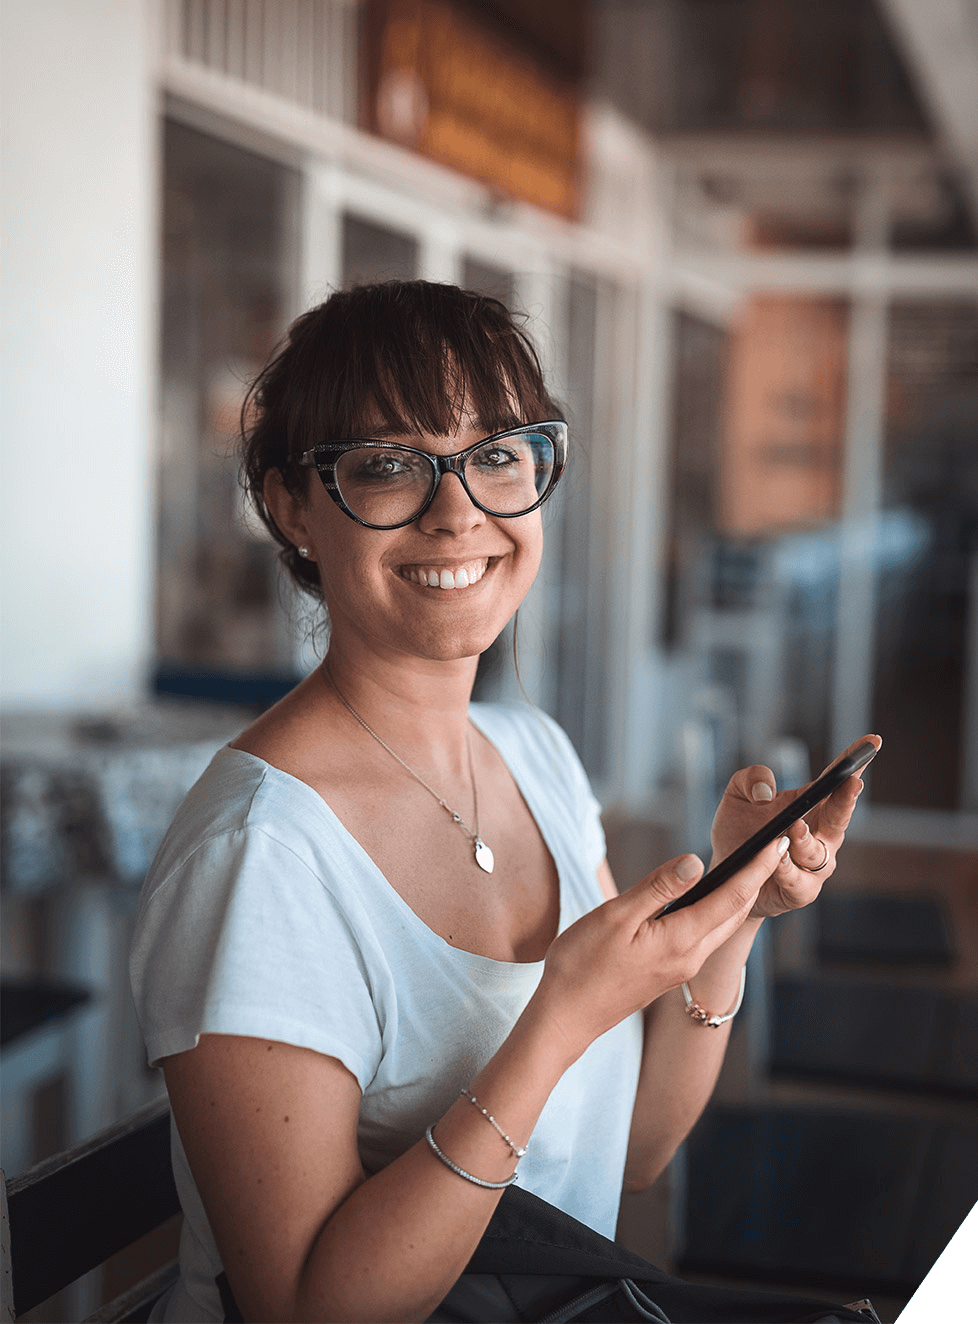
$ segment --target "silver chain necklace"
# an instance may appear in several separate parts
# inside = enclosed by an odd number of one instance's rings
[[[468,760],[473,792],[475,824],[475,832],[471,830],[460,815],[372,729],[362,716],[356,711],[339,689],[329,669],[323,665],[322,670],[340,701],[365,731],[371,736],[419,783],[429,792],[471,839],[473,845],[475,862],[486,874],[492,874],[494,867],[494,856],[492,850],[480,837],[479,828],[478,795],[468,733],[466,739]]]

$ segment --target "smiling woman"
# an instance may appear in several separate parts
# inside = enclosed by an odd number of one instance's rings
[[[607,867],[598,805],[565,734],[538,710],[469,703],[478,661],[525,598],[541,561],[541,504],[555,492],[568,438],[529,341],[500,302],[451,287],[413,282],[356,288],[305,314],[253,389],[244,454],[247,488],[295,580],[330,612],[329,653],[315,672],[217,756],[178,812],[146,881],[132,953],[133,988],[151,1062],[162,1064],[175,1120],[174,1164],[185,1215],[180,1280],[158,1317],[174,1320],[362,1320],[456,1319],[441,1305],[464,1270],[518,1164],[523,1187],[607,1237],[614,1233],[621,1188],[653,1182],[700,1113],[716,1080],[748,950],[763,918],[811,901],[831,871],[861,784],[854,778],[704,900],[659,917],[703,872],[692,855],[662,865],[620,897]],[[721,858],[783,803],[768,768],[748,768],[733,778],[714,823],[714,847]],[[710,1033],[684,1012],[687,1002],[709,1013]]]

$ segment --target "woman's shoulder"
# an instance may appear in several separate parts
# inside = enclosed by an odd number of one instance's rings
[[[229,744],[218,750],[181,805],[174,820],[175,827],[192,836],[211,829],[224,831],[272,820],[284,813],[286,822],[295,814],[296,802],[305,798],[303,792],[316,796],[312,789],[255,754]]]
[[[228,744],[220,749],[179,806],[151,866],[144,889],[144,896],[152,892],[205,848],[211,857],[223,849],[238,849],[243,837],[289,850],[301,856],[308,853],[302,846],[312,834],[321,833],[329,811],[311,787],[250,753]]]
[[[383,948],[357,898],[357,888],[344,885],[357,866],[355,849],[344,843],[325,804],[310,788],[253,755],[229,746],[219,752],[181,806],[146,878],[130,945],[130,979],[151,1062],[193,1047],[201,1033],[239,1034],[280,1040],[340,1058],[363,1084],[374,1076],[378,1031],[370,989],[391,988]]]
[[[568,777],[576,781],[586,777],[573,745],[561,726],[545,712],[528,702],[520,703],[474,703],[470,705],[470,716],[474,724],[499,751],[514,771],[519,767],[530,773],[543,776],[548,779]]]

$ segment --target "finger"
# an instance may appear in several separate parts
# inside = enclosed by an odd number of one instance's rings
[[[694,854],[686,854],[665,863],[648,875],[636,886],[623,894],[621,900],[635,909],[637,922],[642,922],[688,891],[700,878],[704,869],[703,862]]]
[[[809,815],[811,825],[820,834],[825,836],[832,835],[841,839],[847,827],[859,795],[863,788],[862,778],[854,774],[813,811]],[[821,771],[820,777],[841,758],[867,742],[874,744],[877,753],[882,745],[882,737],[871,733],[857,739]]]
[[[726,792],[751,803],[770,803],[777,792],[776,779],[771,769],[763,765],[754,765],[739,770],[731,777]]]
[[[789,845],[789,838],[785,836],[766,846],[750,861],[711,893],[686,907],[661,918],[660,923],[691,925],[699,934],[722,929],[732,931],[741,923],[764,884],[777,868]],[[695,935],[691,932],[688,939],[695,940]]]
[[[820,873],[831,863],[831,852],[828,844],[821,835],[811,830],[807,821],[800,819],[787,830],[790,840],[789,850],[781,862],[784,868],[789,862],[807,870]]]
[[[876,734],[867,734],[854,741],[843,751],[839,755],[835,756],[819,775],[824,775],[834,763],[838,762],[839,759],[852,752],[858,747],[868,741],[873,744],[878,752],[882,745],[882,738]]]
[[[864,782],[854,774],[810,815],[812,829],[820,836],[833,843],[840,843],[847,829],[860,794],[864,788]]]

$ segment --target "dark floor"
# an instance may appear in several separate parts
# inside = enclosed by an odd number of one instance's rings
[[[673,1166],[648,1193],[624,1198],[618,1239],[655,1262],[696,1280],[791,1288],[842,1303],[869,1296],[885,1324],[894,1320],[978,1196],[978,852],[856,843],[848,844],[823,901],[808,914],[786,917],[771,926],[771,1032],[766,1071],[757,1071],[757,1040],[748,1043],[749,1017],[742,1012],[713,1101]],[[611,866],[624,883],[675,852],[662,830],[611,821],[608,825]]]

